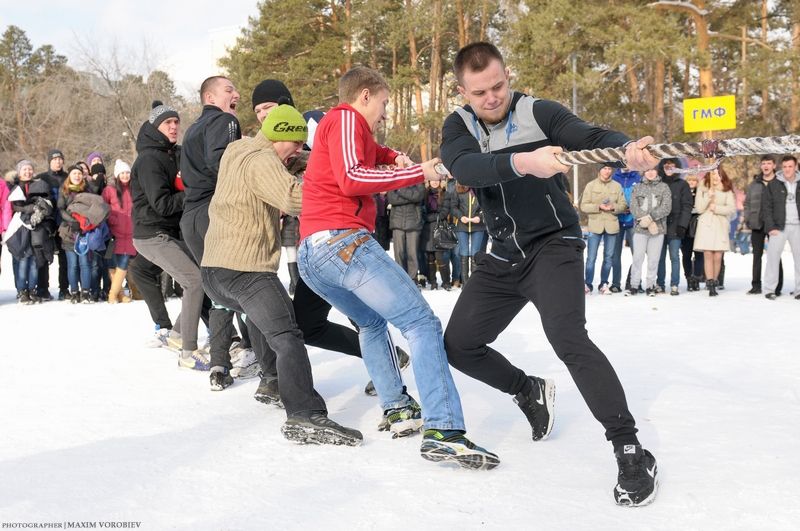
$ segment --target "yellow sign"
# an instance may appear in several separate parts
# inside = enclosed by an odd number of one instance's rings
[[[735,95],[713,97],[685,99],[683,103],[684,113],[684,129],[686,133],[695,132],[714,131],[732,129],[736,129],[736,114]]]

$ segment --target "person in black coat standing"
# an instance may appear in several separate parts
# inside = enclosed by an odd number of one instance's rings
[[[658,265],[656,293],[663,293],[665,289],[666,265],[666,256],[668,248],[671,264],[670,295],[679,295],[679,283],[681,270],[680,249],[682,240],[685,236],[690,222],[694,199],[689,185],[675,173],[670,170],[680,167],[678,159],[670,158],[661,160],[658,165],[658,172],[663,182],[669,186],[672,198],[672,206],[671,211],[667,218],[667,230]]]
[[[50,149],[47,155],[49,167],[48,171],[39,174],[35,177],[42,180],[50,186],[50,195],[51,201],[55,205],[58,199],[59,189],[67,178],[67,174],[64,170],[64,156],[60,149]],[[59,264],[59,291],[58,300],[64,300],[69,298],[69,285],[67,271],[67,261],[65,253],[61,246],[60,237],[55,233],[54,242]],[[43,300],[48,300],[52,298],[49,292],[49,265],[39,268],[38,296]],[[54,222],[56,227],[61,223],[60,213],[56,208]]]
[[[765,247],[765,242],[770,238],[764,226],[763,213],[763,197],[770,182],[776,178],[775,162],[772,156],[766,155],[761,158],[760,165],[761,173],[755,175],[753,180],[748,187],[744,204],[744,221],[751,230],[751,239],[753,250],[753,256],[751,288],[746,294],[762,294],[762,259]],[[779,279],[775,291],[776,295],[780,295],[783,283],[783,272],[782,263],[779,263]]]

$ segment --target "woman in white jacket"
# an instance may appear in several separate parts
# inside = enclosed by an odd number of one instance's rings
[[[736,212],[736,204],[731,182],[724,170],[720,168],[708,173],[698,187],[695,202],[695,209],[699,214],[694,244],[694,251],[704,251],[704,266],[706,281],[710,296],[717,296],[718,278],[720,271],[724,252],[730,249],[729,234],[730,216]]]

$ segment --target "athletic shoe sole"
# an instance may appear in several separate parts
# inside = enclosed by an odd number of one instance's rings
[[[256,393],[254,396],[255,400],[266,405],[273,405],[283,409],[284,405],[280,399],[276,399],[269,395],[261,394]]]
[[[489,470],[493,469],[499,465],[500,461],[498,457],[489,453],[471,449],[464,445],[459,443],[445,442],[427,439],[423,441],[420,449],[421,457],[432,462],[454,462],[463,468],[475,470]]]
[[[392,438],[395,439],[410,436],[414,434],[419,433],[423,426],[423,422],[422,419],[406,419],[389,425],[388,430],[392,432]],[[380,430],[380,426],[378,431],[386,431],[384,430]]]
[[[364,439],[328,428],[315,428],[293,425],[283,425],[281,428],[282,435],[288,440],[300,444],[319,444],[351,446],[360,446]]]

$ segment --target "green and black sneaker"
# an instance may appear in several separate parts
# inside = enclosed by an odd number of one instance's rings
[[[420,450],[421,456],[425,459],[436,462],[445,461],[453,461],[463,468],[479,470],[490,470],[501,464],[498,456],[471,442],[463,432],[455,430],[443,430],[429,429],[424,432],[422,444]]]
[[[400,408],[385,410],[383,420],[379,426],[379,431],[391,431],[394,439],[409,436],[419,432],[423,426],[423,422],[421,414],[421,406],[410,396],[410,400],[408,404]]]

